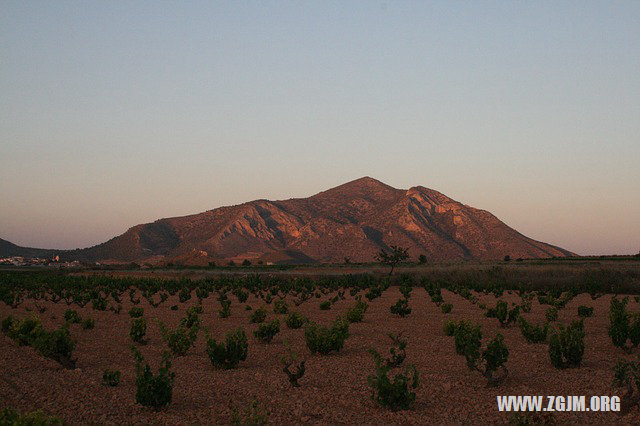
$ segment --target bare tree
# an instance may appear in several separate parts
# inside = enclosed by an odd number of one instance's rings
[[[389,252],[382,250],[376,255],[376,260],[381,263],[390,266],[389,276],[391,276],[395,267],[400,263],[408,259],[409,258],[408,249],[397,246],[390,246],[391,251]]]

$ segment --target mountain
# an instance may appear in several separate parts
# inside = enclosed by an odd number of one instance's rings
[[[21,247],[6,240],[0,239],[0,257],[9,257],[14,256],[33,257],[48,258],[60,252],[59,250],[45,249],[31,248],[25,247]]]
[[[376,253],[393,245],[407,247],[413,259],[423,253],[431,260],[466,259],[501,259],[505,256],[528,258],[557,257],[573,255],[570,251],[531,239],[512,229],[488,212],[464,205],[434,190],[419,186],[406,190],[394,188],[369,177],[364,177],[309,197],[279,201],[257,200],[234,206],[220,208],[189,216],[161,219],[151,223],[134,226],[125,233],[97,246],[84,249],[60,252],[61,258],[72,260],[124,262],[168,262],[205,265],[210,261],[220,262],[248,260],[279,263],[343,262],[346,257],[355,262],[368,262],[373,260]],[[1,245],[0,256],[5,253]]]

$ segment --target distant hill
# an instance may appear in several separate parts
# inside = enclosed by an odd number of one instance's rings
[[[61,253],[57,250],[44,249],[21,247],[6,240],[0,239],[0,257],[20,256],[29,257],[34,257],[47,258],[52,256],[56,253]]]
[[[434,190],[419,186],[407,190],[394,188],[369,177],[364,177],[306,198],[279,201],[257,200],[234,206],[220,208],[188,216],[163,219],[133,227],[123,234],[97,246],[78,250],[54,251],[66,260],[128,262],[175,262],[187,264],[206,264],[212,261],[220,262],[248,260],[279,263],[343,262],[346,257],[355,262],[371,262],[378,251],[396,245],[409,248],[409,253],[414,259],[423,253],[431,260],[464,259],[502,259],[506,254],[514,258],[536,258],[572,256],[567,250],[528,238],[506,225],[489,212],[464,205]],[[50,250],[21,248],[1,239],[0,255],[54,252]]]

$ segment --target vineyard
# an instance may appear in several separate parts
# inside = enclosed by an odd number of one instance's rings
[[[466,270],[431,270],[427,273],[369,273],[303,276],[265,273],[222,274],[203,278],[140,277],[24,271],[0,271],[0,317],[2,324],[0,359],[0,407],[4,417],[52,416],[70,424],[103,423],[227,424],[372,423],[376,424],[475,423],[547,424],[573,422],[593,424],[636,423],[640,416],[637,385],[640,381],[640,277],[635,269],[593,268],[574,272],[531,266],[520,272],[495,266]],[[496,395],[617,395],[622,398],[621,412],[565,412],[517,414],[498,412]]]

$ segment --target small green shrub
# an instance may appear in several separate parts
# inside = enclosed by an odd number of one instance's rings
[[[373,375],[368,376],[368,382],[372,390],[372,400],[379,404],[392,410],[404,410],[409,409],[414,405],[416,394],[411,390],[417,388],[419,384],[419,376],[415,366],[410,365],[402,372],[396,373],[392,381],[387,374],[391,368],[385,363],[380,355],[376,351],[371,350],[375,363],[375,371]]]
[[[163,353],[161,366],[158,371],[157,375],[153,374],[149,365],[144,360],[143,356],[133,345],[131,348],[136,364],[136,402],[144,406],[156,409],[162,408],[170,403],[172,399],[172,389],[176,374],[170,371],[171,366],[170,355],[167,351]]]
[[[407,341],[402,338],[402,333],[397,334],[389,333],[388,336],[392,341],[392,345],[389,350],[390,356],[383,361],[385,365],[390,368],[397,368],[403,363],[406,358],[406,351]],[[371,349],[369,352],[376,356],[377,352]]]
[[[76,342],[72,340],[68,328],[70,323],[66,323],[60,328],[50,332],[45,330],[42,326],[40,320],[36,317],[26,318],[22,320],[16,320],[9,316],[2,323],[2,330],[6,334],[20,345],[26,345],[31,346],[42,355],[46,357],[54,360],[66,368],[75,368],[75,362],[72,358],[72,353],[75,348]]]
[[[412,310],[409,306],[408,301],[408,299],[404,298],[398,300],[395,304],[390,307],[390,311],[391,313],[399,316],[404,318],[410,314]]]
[[[183,324],[179,324],[177,328],[173,330],[168,329],[162,322],[159,322],[160,333],[163,339],[175,356],[184,356],[195,343],[199,329],[199,325],[195,324],[188,328]]]
[[[105,311],[107,308],[108,303],[106,298],[102,297],[98,297],[93,299],[92,300],[92,308],[95,310]]]
[[[640,393],[640,355],[637,362],[623,359],[618,360],[618,361],[614,367],[614,378],[612,383],[614,387],[624,387],[626,391],[621,397],[619,414],[623,416],[627,414],[629,410],[640,403],[637,395]]]
[[[518,325],[521,331],[523,336],[527,342],[532,343],[542,343],[546,342],[549,330],[549,324],[545,323],[542,325],[534,325],[526,321],[524,317],[520,316],[518,320]]]
[[[146,334],[146,327],[147,329],[146,320],[143,316],[139,318],[133,318],[131,322],[130,330],[129,334],[133,342],[140,343],[144,343],[144,337]]]
[[[545,317],[548,322],[552,322],[557,321],[558,317],[558,309],[553,306],[546,309],[545,313]]]
[[[485,362],[485,370],[483,374],[488,380],[491,385],[496,385],[506,378],[507,371],[504,365],[508,361],[509,352],[504,341],[504,338],[502,334],[497,334],[495,338],[487,344],[485,351],[483,351],[482,357]],[[495,373],[501,370],[503,372],[503,376],[496,376]]]
[[[579,367],[584,353],[584,338],[585,334],[583,328],[583,320],[575,321],[568,326],[560,324],[557,329],[551,335],[549,343],[549,353],[552,365],[557,368],[561,369],[571,367]]]
[[[304,376],[306,368],[304,359],[299,361],[297,353],[292,350],[289,342],[285,340],[284,345],[287,350],[287,353],[281,356],[280,360],[283,365],[283,371],[287,376],[290,383],[293,387],[299,387],[300,385],[297,381]]]
[[[134,306],[129,310],[129,314],[131,318],[138,318],[142,317],[144,313],[144,309],[142,307]]]
[[[191,290],[187,288],[184,288],[180,290],[178,294],[180,303],[184,303],[190,299],[191,297]]]
[[[307,321],[307,318],[301,314],[297,312],[290,312],[287,317],[285,321],[286,324],[288,328],[293,329],[298,329],[302,327]]]
[[[595,308],[582,305],[578,307],[578,313],[579,317],[583,318],[587,318],[592,316],[593,314],[594,309]]]
[[[374,286],[369,289],[367,293],[365,293],[365,296],[370,302],[379,297],[382,295],[383,290],[382,288],[378,286]]]
[[[268,323],[263,323],[259,325],[258,329],[254,331],[254,336],[259,340],[265,343],[271,342],[274,336],[279,333],[280,329],[280,323],[279,319],[275,319]]]
[[[441,304],[441,311],[445,314],[451,313],[453,306],[451,303]]]
[[[520,306],[515,306],[509,309],[506,301],[500,300],[496,302],[496,306],[494,309],[490,309],[485,316],[497,318],[501,326],[505,327],[516,321],[519,315],[520,311]]]
[[[247,291],[240,289],[239,289],[233,294],[235,294],[237,298],[240,303],[245,303],[248,299],[249,294]]]
[[[305,339],[307,346],[312,353],[319,353],[325,355],[333,351],[339,351],[341,350],[348,335],[349,322],[339,318],[332,324],[331,329],[311,322],[305,327]]]
[[[72,324],[77,324],[81,322],[81,318],[79,314],[76,310],[67,309],[64,314],[64,318],[65,322]]]
[[[331,302],[327,300],[321,302],[319,306],[321,310],[329,310],[331,306]]]
[[[237,367],[240,361],[246,360],[248,353],[248,343],[246,334],[241,327],[232,332],[227,333],[225,343],[218,343],[207,334],[207,346],[206,350],[209,358],[214,368],[223,369],[232,369]]]
[[[457,323],[455,321],[451,320],[447,320],[444,324],[443,328],[446,336],[454,336],[457,327]]]
[[[118,386],[119,382],[120,382],[121,372],[118,370],[108,370],[108,369],[103,371],[103,383],[104,385],[113,387]]]
[[[42,355],[46,357],[54,360],[66,368],[75,368],[75,360],[72,359],[72,353],[75,348],[76,342],[72,340],[67,326],[63,326],[51,332],[44,331],[40,333],[33,343],[33,347]]]
[[[263,323],[267,316],[267,312],[266,308],[263,306],[253,311],[250,317],[250,322],[253,323]]]
[[[201,323],[200,315],[203,311],[203,306],[199,304],[190,307],[187,309],[185,317],[180,320],[180,325],[185,328],[190,329],[194,327],[199,327]]]
[[[368,304],[362,300],[358,300],[355,305],[346,313],[346,318],[349,323],[363,322],[362,321],[368,308]]]
[[[614,346],[627,349],[626,344],[628,339],[633,335],[632,345],[637,346],[640,341],[640,321],[637,315],[630,314],[626,309],[628,301],[628,296],[621,300],[615,297],[611,299],[609,316],[610,322],[608,333],[612,340]],[[631,323],[632,318],[635,321]]]
[[[173,305],[169,308],[171,309],[169,310],[176,311],[179,309],[178,305]]]
[[[288,305],[284,299],[280,299],[275,301],[273,310],[275,314],[287,314],[289,309]]]
[[[220,318],[228,318],[231,314],[231,300],[227,299],[223,299],[225,300],[220,300],[221,308],[219,311],[219,314]]]
[[[508,373],[505,364],[508,360],[509,352],[504,341],[502,334],[497,334],[495,338],[487,344],[486,349],[481,353],[482,341],[482,332],[479,325],[475,325],[469,321],[461,320],[457,325],[454,334],[456,353],[465,356],[467,367],[471,370],[475,370],[481,372],[487,379],[490,385],[497,385],[505,379]],[[484,362],[484,370],[482,367],[482,362]]]
[[[95,327],[95,323],[94,319],[89,318],[85,318],[82,322],[81,324],[81,328],[84,330],[89,330],[94,328]]]
[[[20,320],[16,320],[11,316],[9,316],[2,321],[2,332],[15,341],[21,346],[32,346],[37,338],[44,332],[44,330],[38,317],[31,317]]]

